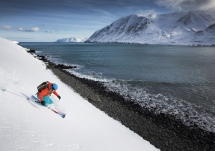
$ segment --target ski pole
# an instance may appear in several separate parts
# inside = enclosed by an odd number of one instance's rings
[[[19,95],[15,93],[9,91],[5,89],[2,89],[3,92],[5,92],[5,91],[14,95],[24,98],[26,98],[26,97]],[[29,98],[26,99],[29,100]]]

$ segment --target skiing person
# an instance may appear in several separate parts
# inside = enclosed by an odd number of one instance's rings
[[[54,94],[60,99],[61,99],[60,95],[55,91],[58,89],[58,85],[54,83],[48,83],[47,87],[43,89],[39,92],[38,93],[38,97],[40,101],[41,104],[45,106],[50,105],[48,104],[53,104],[53,102],[50,98],[49,96],[53,93]]]

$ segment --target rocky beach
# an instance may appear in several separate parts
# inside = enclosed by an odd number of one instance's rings
[[[183,124],[181,121],[170,115],[162,114],[157,114],[136,104],[131,100],[127,100],[118,94],[117,93],[108,91],[102,82],[98,82],[83,78],[77,77],[69,73],[66,69],[77,68],[74,66],[57,65],[53,63],[46,59],[46,56],[37,56],[37,58],[45,62],[48,68],[63,82],[69,86],[96,107],[104,112],[139,135],[143,138],[147,140],[161,150],[172,151],[172,150],[176,151],[178,150],[183,151],[187,150],[192,151],[209,151],[215,150],[215,134],[201,129],[194,125],[193,127],[189,127]]]

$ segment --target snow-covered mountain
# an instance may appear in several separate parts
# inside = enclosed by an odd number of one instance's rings
[[[65,38],[59,39],[55,42],[72,42],[76,43],[80,42],[84,42],[88,39],[86,37],[82,38],[72,37],[68,38]]]
[[[83,98],[76,92],[66,84],[62,83],[62,81],[49,70],[47,70],[45,64],[30,54],[26,52],[26,49],[10,41],[0,38],[0,109],[1,113],[0,122],[0,151],[15,151],[20,150],[43,151],[121,151],[130,150],[140,151],[144,150],[151,151],[156,151],[160,150],[156,148],[148,142],[124,126],[119,122],[109,117],[103,112],[99,110]],[[36,88],[42,81],[46,81],[48,80],[57,83],[59,87],[58,92],[62,97],[60,101],[53,95],[50,96],[54,103],[55,109],[60,109],[67,113],[66,117],[63,119],[46,108],[35,103],[28,99],[31,95],[36,93]]]
[[[215,24],[213,24],[211,25],[204,30],[196,32],[195,35],[191,41],[191,42],[196,43],[198,43],[200,45],[210,45],[215,46]]]
[[[207,29],[215,23],[215,19],[213,15],[209,14],[208,12],[198,11],[191,11],[189,12],[179,12],[164,14],[152,14],[143,16],[131,15],[123,17],[109,25],[97,31],[85,41],[88,42],[113,42],[132,43],[136,43],[159,44],[166,44],[187,45],[210,45],[215,44],[215,35],[213,34],[211,35],[215,30],[211,28]],[[210,34],[210,42],[206,41],[208,34]],[[201,31],[206,34],[198,34]],[[197,35],[199,40],[195,40]]]
[[[202,11],[200,12],[201,11],[198,11],[194,12],[189,12],[184,16],[180,18],[180,19],[176,22],[181,23],[186,26],[192,28],[199,28],[201,29],[206,28],[213,23],[214,23],[214,20],[211,15],[209,15]]]

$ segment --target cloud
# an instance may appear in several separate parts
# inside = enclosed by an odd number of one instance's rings
[[[19,27],[21,28],[17,28],[17,31],[26,32],[36,32],[41,30],[37,27],[33,27],[29,29],[25,30],[26,29]],[[43,30],[45,31],[41,31],[47,33],[53,33],[49,30]]]
[[[25,30],[28,32],[35,32],[39,31],[39,28],[37,27],[33,27],[29,30]]]
[[[25,29],[21,27],[20,27],[15,30],[23,32],[35,32],[39,31],[39,28],[37,27],[33,27],[29,29]],[[11,31],[16,29],[11,26],[9,25],[3,25],[5,26],[0,26],[0,29],[2,30]]]
[[[51,31],[49,30],[45,30],[45,33],[51,33]]]
[[[21,28],[17,28],[18,31],[27,32],[35,32],[39,31],[39,28],[37,27],[33,27],[29,29],[26,30],[26,29],[19,27]]]
[[[156,14],[156,11],[152,9],[153,10],[143,10],[145,11],[142,10],[138,11],[137,14],[139,16],[146,16],[150,14]]]
[[[24,31],[24,29],[20,27],[21,28],[17,28],[18,31]]]
[[[198,10],[205,10],[211,8],[215,8],[215,1],[213,0],[157,0],[156,3],[157,4],[160,6],[164,6],[171,9],[179,11],[183,11]]]
[[[3,25],[5,26],[0,26],[0,29],[8,31],[12,30],[12,26],[8,25]]]
[[[105,15],[111,15],[109,12],[101,9],[94,9],[94,11]]]

